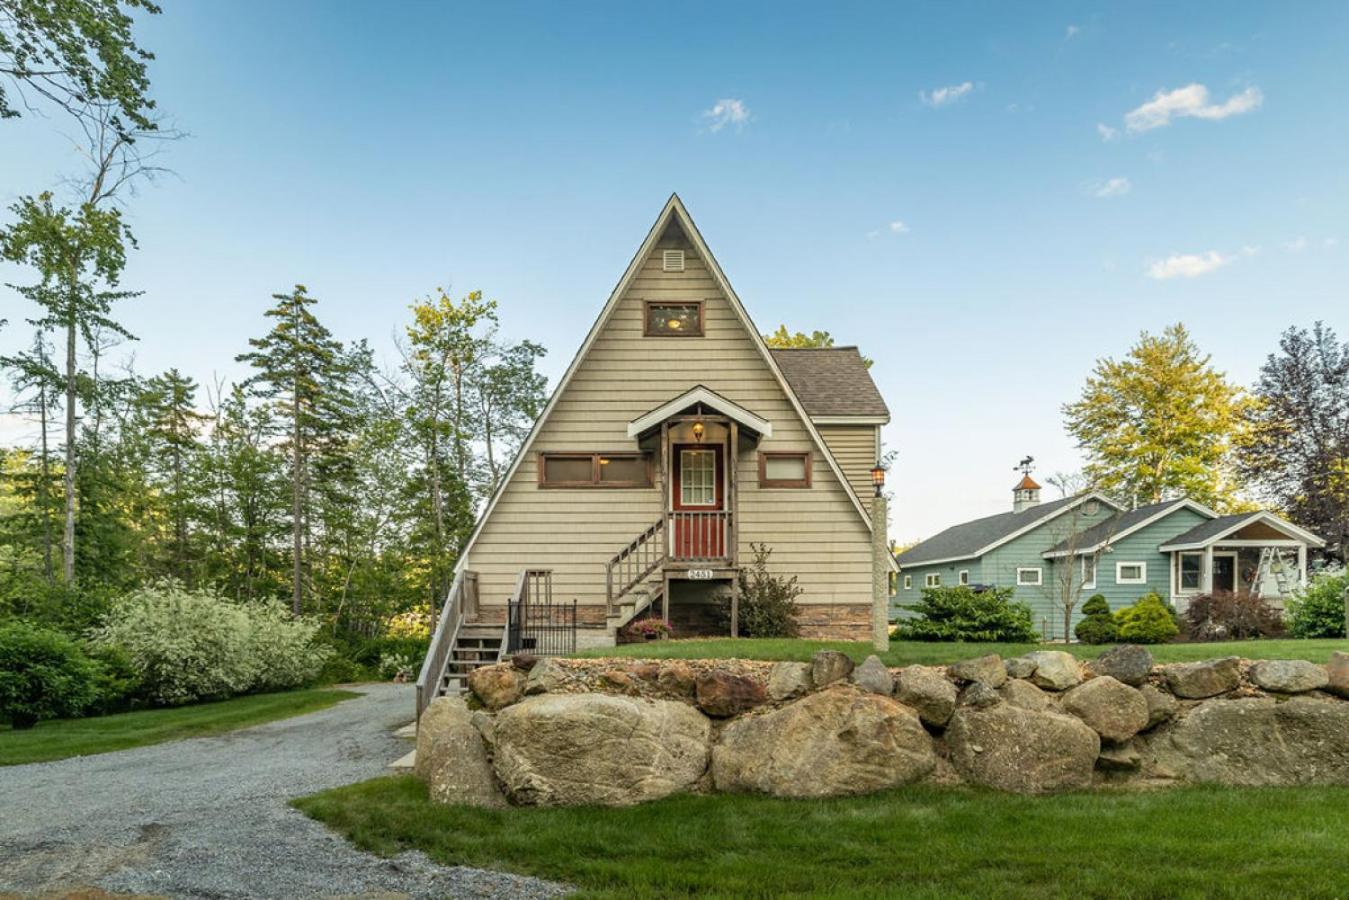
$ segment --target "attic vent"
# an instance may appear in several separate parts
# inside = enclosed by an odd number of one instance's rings
[[[680,272],[684,271],[684,251],[681,249],[668,249],[663,251],[663,270],[667,272]]]

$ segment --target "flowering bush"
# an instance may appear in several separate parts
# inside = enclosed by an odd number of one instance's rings
[[[381,656],[379,663],[379,673],[382,678],[397,681],[408,681],[416,677],[420,665],[407,655],[391,653]]]
[[[103,625],[92,633],[95,645],[120,648],[140,680],[142,693],[154,704],[175,705],[257,691],[294,688],[313,680],[332,649],[313,644],[320,625],[301,619],[293,619],[276,603],[237,605],[212,592],[188,590],[176,582],[164,582],[138,590],[115,601]]]
[[[631,638],[638,639],[668,638],[675,632],[670,622],[657,618],[649,617],[634,621],[628,625],[626,631]]]
[[[424,608],[419,608],[396,615],[389,620],[386,635],[391,638],[405,638],[429,641],[431,616],[429,610]]]

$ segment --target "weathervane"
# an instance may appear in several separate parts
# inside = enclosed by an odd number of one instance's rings
[[[1014,470],[1020,471],[1028,477],[1031,472],[1034,460],[1033,456],[1027,455],[1014,467]]]

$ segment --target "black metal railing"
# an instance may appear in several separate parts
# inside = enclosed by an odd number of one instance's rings
[[[577,601],[555,602],[552,596],[551,572],[534,570],[523,573],[514,596],[508,603],[507,624],[507,652],[512,653],[525,653],[538,656],[557,656],[573,654],[576,650],[577,628]]]

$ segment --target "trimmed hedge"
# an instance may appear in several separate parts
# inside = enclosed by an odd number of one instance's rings
[[[1120,641],[1143,644],[1164,643],[1176,637],[1179,632],[1173,613],[1155,592],[1143,596],[1131,606],[1120,609],[1113,614],[1118,630],[1117,637]]]
[[[1080,641],[1090,644],[1104,644],[1116,642],[1118,635],[1118,628],[1107,600],[1104,595],[1098,593],[1089,598],[1082,607],[1083,619],[1077,623],[1074,632]]]

